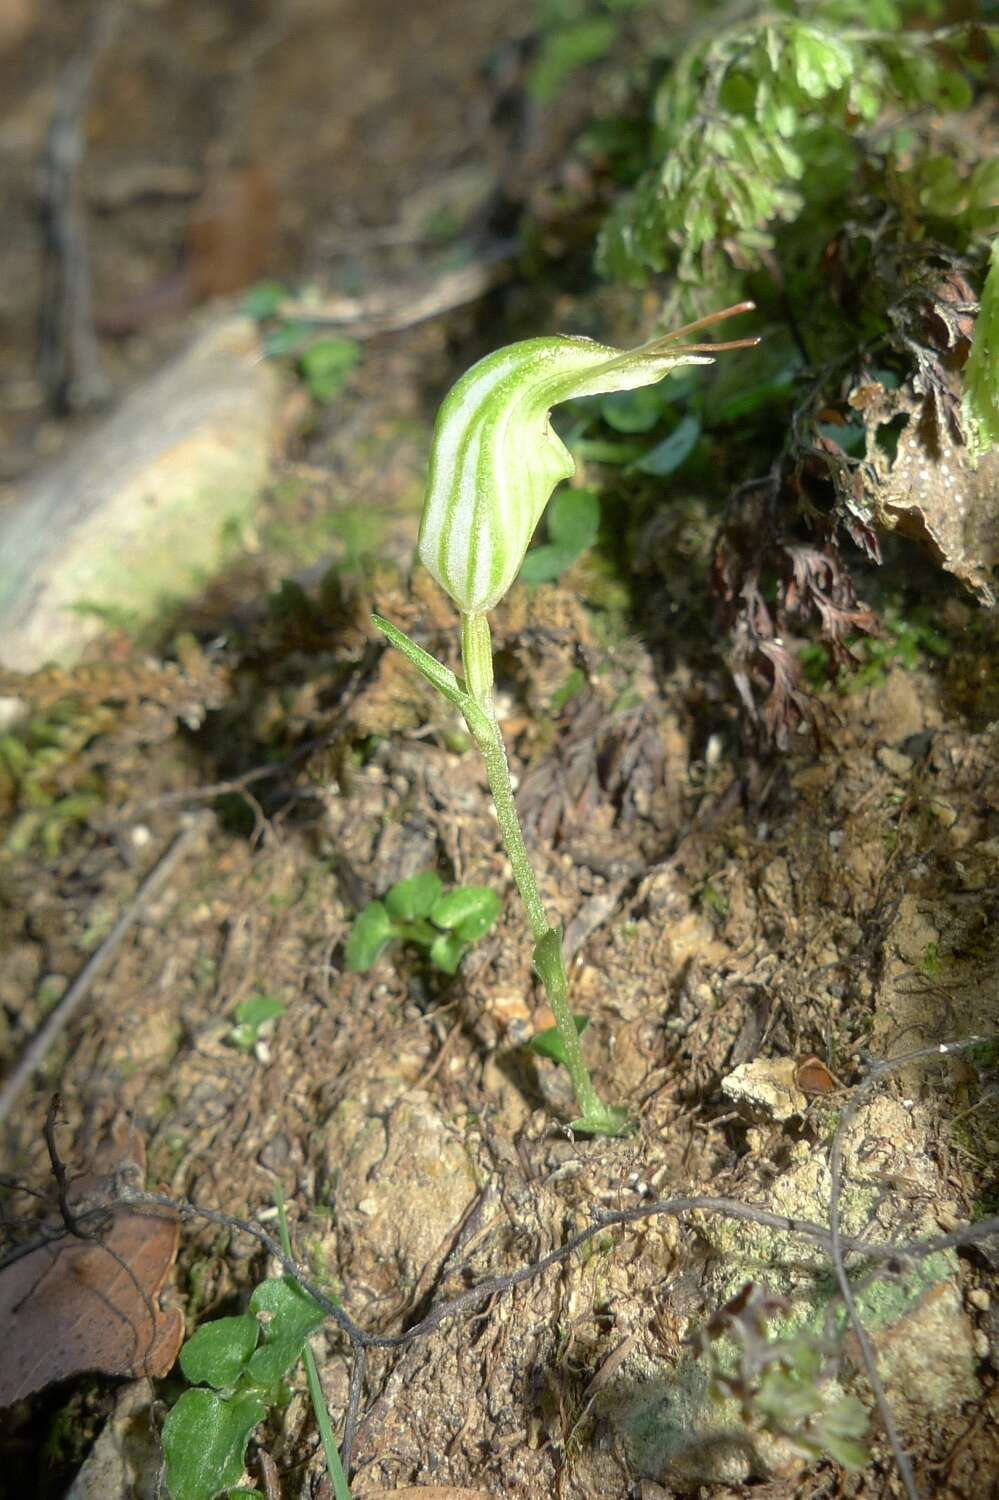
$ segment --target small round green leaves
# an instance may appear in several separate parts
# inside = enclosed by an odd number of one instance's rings
[[[704,354],[672,344],[672,335],[630,351],[620,351],[584,338],[557,336],[527,340],[500,350],[477,363],[454,386],[438,413],[430,461],[428,487],[420,529],[419,556],[432,575],[465,614],[483,614],[499,603],[518,574],[533,533],[556,485],[574,473],[574,460],[549,423],[550,408],[568,399],[631,389],[656,383],[680,364],[711,363]]]
[[[501,903],[495,892],[485,887],[457,887],[445,893],[436,874],[428,871],[410,877],[393,886],[382,900],[370,902],[357,916],[347,940],[345,954],[347,966],[352,972],[365,972],[371,968],[386,945],[396,939],[415,945],[426,953],[432,966],[448,974],[455,973],[468,946],[486,934],[498,916]]]
[[[373,966],[382,950],[396,935],[396,929],[382,901],[373,901],[367,905],[355,920],[347,940],[345,954],[347,968],[353,972],[365,972]]]

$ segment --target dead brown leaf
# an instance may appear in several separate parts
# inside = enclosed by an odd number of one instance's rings
[[[850,396],[850,405],[862,413],[867,431],[867,465],[863,471],[865,495],[877,524],[921,542],[940,564],[978,594],[984,604],[993,603],[992,571],[999,563],[999,453],[986,454],[975,467],[969,462],[957,428],[956,415],[959,405],[959,380],[954,373],[941,368],[935,385],[927,396],[919,396],[907,386],[891,392],[876,382],[857,387]],[[878,429],[898,417],[909,417],[890,460],[878,442]]]
[[[174,1362],[184,1335],[184,1320],[178,1308],[161,1309],[158,1300],[176,1256],[179,1242],[179,1220],[167,1210],[142,1211],[112,1202],[116,1181],[140,1171],[144,1154],[141,1141],[131,1132],[118,1140],[106,1174],[78,1179],[69,1192],[77,1210],[106,1203],[110,1220],[95,1240],[68,1236],[40,1246],[7,1265],[0,1274],[0,1326],[5,1330],[0,1350],[0,1407],[6,1407],[53,1383],[86,1372],[134,1377],[166,1375]]]

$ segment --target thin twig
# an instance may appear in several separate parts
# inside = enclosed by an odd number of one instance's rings
[[[614,1228],[659,1216],[683,1217],[693,1213],[713,1214],[757,1224],[808,1239],[829,1249],[831,1236],[827,1228],[812,1221],[775,1214],[759,1206],[728,1199],[700,1196],[682,1197],[643,1204],[628,1209],[600,1212],[592,1223],[545,1256],[505,1276],[489,1277],[449,1300],[434,1305],[420,1321],[402,1333],[393,1335],[366,1332],[313,1280],[309,1272],[285,1254],[278,1240],[256,1221],[243,1219],[181,1199],[135,1190],[125,1190],[115,1202],[138,1208],[165,1209],[184,1218],[197,1218],[253,1238],[307,1291],[356,1348],[397,1349],[433,1332],[449,1318],[472,1310],[485,1300],[508,1291],[563,1262],[595,1236]],[[966,1245],[999,1233],[999,1215],[942,1235],[894,1246],[851,1237],[840,1239],[843,1250],[885,1263],[903,1258],[922,1259],[946,1249]],[[65,1229],[48,1228],[31,1245],[21,1246],[0,1260],[0,1270],[33,1249],[63,1236]],[[77,1215],[84,1223],[101,1209]]]
[[[0,1129],[5,1124],[21,1092],[42,1065],[52,1046],[88,996],[95,982],[104,974],[124,940],[148,904],[164,886],[179,862],[209,820],[210,814],[200,814],[191,819],[176,835],[164,854],[147,876],[136,895],[47,1019],[0,1090]]]
[[[61,1106],[61,1095],[57,1092],[52,1095],[47,1113],[43,1132],[52,1172],[56,1182],[58,1201],[62,1219],[70,1233],[80,1238],[95,1238],[99,1230],[81,1225],[78,1218],[69,1204],[68,1193],[68,1180],[66,1170],[59,1154],[55,1138],[55,1128]]]
[[[79,410],[106,400],[110,389],[101,370],[95,326],[85,213],[80,190],[80,171],[84,150],[84,125],[92,82],[98,63],[110,42],[123,12],[119,0],[105,0],[91,23],[83,47],[62,71],[56,95],[56,104],[49,130],[42,177],[41,212],[45,234],[46,294],[44,298],[41,360],[43,381],[51,403],[60,410]]]

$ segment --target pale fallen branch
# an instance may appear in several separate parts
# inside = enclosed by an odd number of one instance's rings
[[[430,284],[382,286],[360,297],[333,296],[314,306],[289,299],[278,306],[278,316],[297,323],[341,328],[357,340],[383,333],[398,332],[475,301],[511,277],[513,270],[510,245],[503,244],[480,258],[445,272]]]

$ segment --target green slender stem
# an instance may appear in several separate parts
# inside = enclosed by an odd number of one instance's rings
[[[351,1500],[350,1491],[330,1422],[325,1396],[312,1350],[307,1341],[302,1351],[311,1401],[326,1460],[328,1477],[336,1500]],[[279,1182],[275,1179],[274,1196],[278,1212],[280,1241],[285,1254],[290,1262],[294,1259],[285,1211],[283,1190]]]
[[[535,941],[540,941],[550,928],[529,858],[515,804],[505,747],[495,714],[492,696],[493,678],[491,640],[488,621],[484,615],[462,616],[462,651],[467,690],[481,712],[474,715],[466,715],[466,721],[484,760],[501,833],[517,887],[526,908]]]
[[[549,923],[527,851],[515,803],[504,741],[496,718],[492,696],[493,676],[491,639],[487,617],[482,614],[462,615],[462,648],[466,687],[478,712],[465,712],[466,721],[484,760],[500,831],[519,893],[525,905],[535,942],[535,966],[544,986],[562,1043],[581,1118],[573,1124],[598,1133],[618,1134],[624,1122],[619,1112],[605,1108],[595,1090],[582,1054],[579,1036],[568,1002],[568,982],[562,953],[560,932]]]

